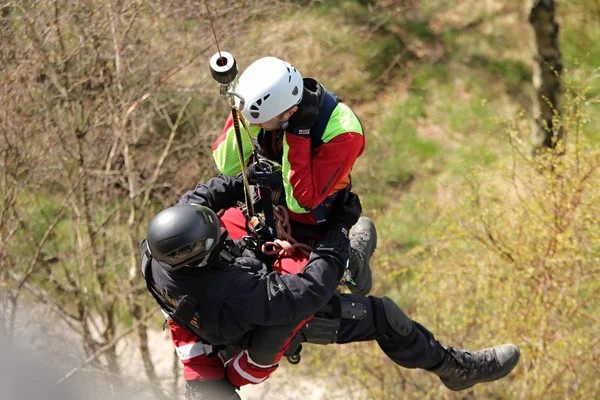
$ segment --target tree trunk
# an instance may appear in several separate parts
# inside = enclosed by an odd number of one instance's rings
[[[535,149],[556,148],[557,143],[562,137],[561,125],[556,123],[556,118],[559,114],[559,105],[561,86],[560,75],[562,71],[562,65],[558,39],[559,26],[555,18],[555,0],[532,0],[529,12],[529,20],[534,32],[534,64],[533,83],[536,93],[533,103],[534,116],[536,120],[532,130]]]

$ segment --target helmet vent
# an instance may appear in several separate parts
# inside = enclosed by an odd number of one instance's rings
[[[304,83],[301,75],[294,65],[274,57],[264,57],[251,64],[239,78],[236,90],[245,100],[245,105],[241,113],[250,124],[259,125],[276,117],[290,107],[299,103],[302,96]]]

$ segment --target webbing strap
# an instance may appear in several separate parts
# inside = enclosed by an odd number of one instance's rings
[[[188,295],[184,296],[180,301],[175,310],[173,311],[174,306],[168,304],[157,292],[154,286],[151,265],[152,261],[152,257],[146,241],[145,239],[142,244],[142,256],[143,276],[144,276],[147,288],[161,308],[180,326],[189,330],[193,333],[200,337],[197,332],[193,328],[193,324],[192,320],[194,319],[198,301],[194,298]],[[201,338],[204,343],[210,343],[208,342]]]
[[[315,122],[310,130],[311,150],[321,145],[323,142],[322,138],[330,118],[339,101],[338,97],[334,94],[328,91],[326,91],[323,97],[323,100],[319,109],[319,113]]]
[[[272,197],[271,193],[272,191],[270,187],[260,184],[258,187],[259,196],[260,196],[266,224],[271,230],[270,234],[274,240],[279,237],[277,226],[274,215],[273,210]]]

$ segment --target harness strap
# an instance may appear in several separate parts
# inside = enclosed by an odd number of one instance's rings
[[[326,90],[320,107],[318,116],[311,130],[311,151],[322,144],[323,144],[323,136],[330,118],[334,110],[340,101],[336,95]],[[318,206],[312,210],[313,216],[318,225],[325,222],[329,213],[327,206],[331,205],[340,191],[327,198]]]
[[[143,273],[148,291],[151,293],[155,300],[168,316],[182,327],[187,329],[199,337],[204,343],[211,344],[202,338],[194,328],[199,328],[195,314],[198,302],[194,297],[187,295],[182,298],[176,306],[168,303],[158,292],[154,284],[153,280],[151,264],[152,264],[152,256],[147,244],[146,239],[141,244],[142,252],[142,259]]]
[[[274,238],[279,237],[277,226],[274,215],[273,211],[272,196],[272,190],[270,187],[260,184],[258,188],[259,195],[261,199],[263,211],[265,217],[265,221],[267,225],[270,229],[270,235]]]
[[[322,138],[330,118],[333,112],[340,100],[336,95],[328,91],[326,91],[319,109],[319,113],[315,122],[310,130],[311,150],[312,150],[324,143]]]

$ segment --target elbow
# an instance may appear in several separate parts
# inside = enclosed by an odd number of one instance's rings
[[[306,210],[311,210],[319,206],[321,202],[319,198],[313,197],[306,197],[308,198],[301,199],[298,203]]]
[[[286,199],[288,208],[291,211],[297,214],[302,214],[307,213],[317,207],[320,203],[319,199],[309,194],[304,194],[299,196]]]
[[[339,280],[333,277],[329,277],[325,282],[316,283],[314,287],[314,297],[313,301],[315,305],[314,313],[320,309],[327,304],[335,293],[339,284]]]
[[[337,287],[338,287],[338,283],[336,281],[336,283],[331,286],[332,287],[324,288],[325,290],[317,296],[315,304],[315,308],[313,313],[318,311],[320,310],[328,304],[333,296],[335,295]]]

